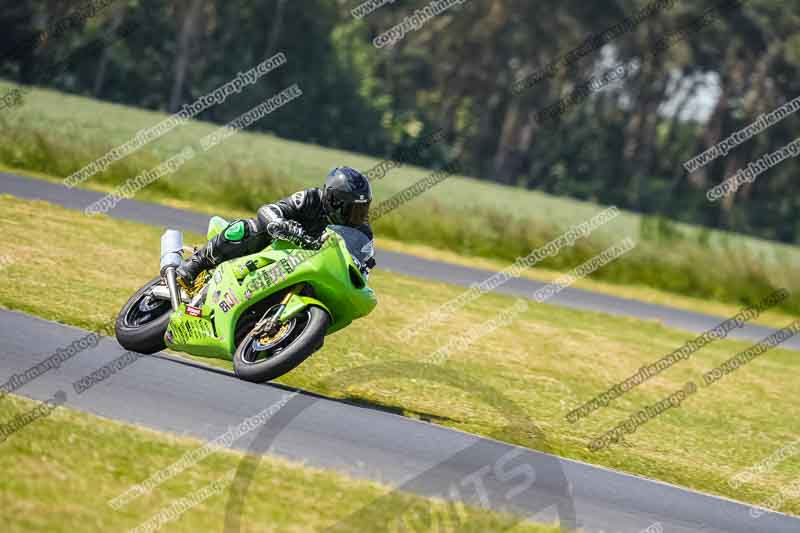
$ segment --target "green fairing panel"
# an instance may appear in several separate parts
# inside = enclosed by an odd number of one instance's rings
[[[229,222],[223,218],[218,216],[213,216],[209,222],[207,233],[207,240],[210,240],[217,235],[223,231],[229,224]]]
[[[173,312],[165,337],[166,346],[175,350],[202,356],[226,359],[231,359],[229,345],[224,339],[215,335],[213,323],[207,316],[196,317],[186,314],[186,305],[182,303],[178,311]]]
[[[324,304],[318,300],[307,296],[299,295],[294,294],[290,299],[280,317],[281,320],[286,321],[294,316],[307,307],[312,306],[322,307],[330,316],[331,312]]]

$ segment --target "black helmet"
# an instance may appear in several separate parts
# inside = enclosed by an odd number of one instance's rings
[[[340,225],[357,226],[368,223],[369,209],[372,198],[372,192],[368,179],[361,172],[349,167],[336,167],[326,177],[322,195],[323,206],[331,223]]]

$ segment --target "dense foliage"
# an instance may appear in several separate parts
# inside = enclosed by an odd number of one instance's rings
[[[285,53],[289,63],[261,79],[257,85],[202,113],[201,119],[226,122],[294,82],[304,90],[303,104],[279,111],[269,123],[258,124],[281,136],[381,156],[404,154],[415,139],[442,128],[447,142],[414,152],[421,164],[438,168],[456,156],[467,173],[489,180],[561,194],[789,242],[800,243],[800,182],[793,177],[798,161],[787,159],[721,201],[709,203],[705,192],[756,159],[791,142],[798,117],[790,116],[697,172],[687,173],[682,163],[800,94],[800,4],[775,0],[717,1],[660,0],[638,1],[468,0],[449,9],[409,33],[393,47],[375,48],[373,39],[428,3],[404,1],[389,3],[359,20],[350,13],[360,1],[308,0],[44,0],[21,2],[4,1],[0,14],[0,76],[147,108],[174,111],[279,51]],[[554,122],[536,120],[539,112],[615,65],[638,59],[637,68],[574,103]],[[553,74],[514,91],[515,84],[579,47]],[[651,4],[654,12],[584,45],[587,39],[614,27]],[[73,15],[90,2],[104,7],[84,20]],[[711,9],[707,23],[697,22]]]

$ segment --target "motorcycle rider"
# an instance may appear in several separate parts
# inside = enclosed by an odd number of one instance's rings
[[[319,249],[321,243],[319,239],[329,224],[343,225],[353,227],[365,233],[371,244],[373,235],[368,219],[372,193],[369,182],[365,175],[350,167],[336,167],[326,177],[324,187],[304,189],[274,203],[260,207],[255,218],[238,220],[229,224],[226,229],[210,240],[179,267],[176,273],[189,287],[201,272],[215,267],[224,261],[258,252],[266,247],[275,239],[287,240],[308,248]],[[371,257],[365,266],[371,269],[376,263]]]

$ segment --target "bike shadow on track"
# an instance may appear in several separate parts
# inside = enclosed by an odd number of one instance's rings
[[[578,528],[572,492],[560,459],[550,453],[545,434],[521,408],[500,392],[453,370],[439,365],[402,361],[389,361],[342,370],[324,378],[314,385],[344,390],[351,386],[385,379],[412,379],[449,386],[463,391],[496,410],[508,423],[486,438],[464,434],[474,438],[473,442],[394,488],[392,492],[401,491],[439,497],[449,501],[513,513],[518,518],[509,523],[508,528],[533,515],[557,520],[565,532]],[[263,455],[292,421],[320,400],[332,400],[324,396],[278,385],[270,384],[288,391],[302,392],[293,396],[260,430],[247,449],[247,454],[240,462],[230,488],[225,521],[225,533],[240,532],[242,511],[249,487]],[[428,505],[427,500],[410,501],[401,508],[399,514],[390,515],[389,507],[397,514],[397,502],[385,495],[333,525],[327,531],[350,531],[364,523],[394,525],[399,528],[411,522],[430,528],[441,524],[441,513]],[[531,437],[537,451],[506,444],[493,438],[510,433],[525,433]],[[397,414],[400,408],[379,404],[369,404],[359,401],[356,406]],[[446,519],[458,521],[463,514],[455,503],[447,505],[453,512]],[[352,401],[332,399],[352,406]]]

